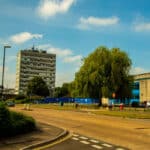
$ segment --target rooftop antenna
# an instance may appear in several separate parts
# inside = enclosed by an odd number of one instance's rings
[[[35,50],[34,43],[32,48],[33,52]]]

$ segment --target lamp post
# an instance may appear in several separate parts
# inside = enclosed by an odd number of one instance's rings
[[[11,48],[11,46],[7,45],[5,45],[4,48],[3,63],[2,74],[2,81],[1,90],[2,99],[3,101],[3,96],[4,82],[4,78],[5,64],[5,54],[6,48]]]

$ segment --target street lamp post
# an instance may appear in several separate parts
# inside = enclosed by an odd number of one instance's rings
[[[7,45],[5,45],[4,48],[3,63],[2,74],[2,81],[1,90],[2,99],[3,101],[3,96],[4,82],[4,78],[5,64],[5,54],[6,48],[11,48],[11,46]]]

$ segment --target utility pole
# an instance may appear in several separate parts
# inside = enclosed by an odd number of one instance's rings
[[[7,45],[5,45],[4,48],[3,61],[2,75],[2,82],[1,87],[1,91],[2,101],[3,99],[3,95],[4,83],[4,79],[5,65],[5,54],[6,48],[11,48],[11,46]]]

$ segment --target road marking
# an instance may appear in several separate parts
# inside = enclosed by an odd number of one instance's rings
[[[97,149],[103,149],[103,147],[97,145],[93,145],[91,146]]]
[[[100,144],[106,147],[112,147],[112,145],[104,143],[105,144]]]
[[[84,144],[89,144],[89,142],[85,141],[79,141]]]
[[[125,150],[122,148],[116,148],[116,150]]]
[[[80,139],[87,140],[89,138],[82,136],[81,135]]]
[[[99,143],[99,141],[91,139],[90,141],[94,143]]]
[[[76,140],[80,140],[78,138],[74,137],[71,139]]]
[[[80,135],[74,134],[73,135],[73,136],[78,137]]]

